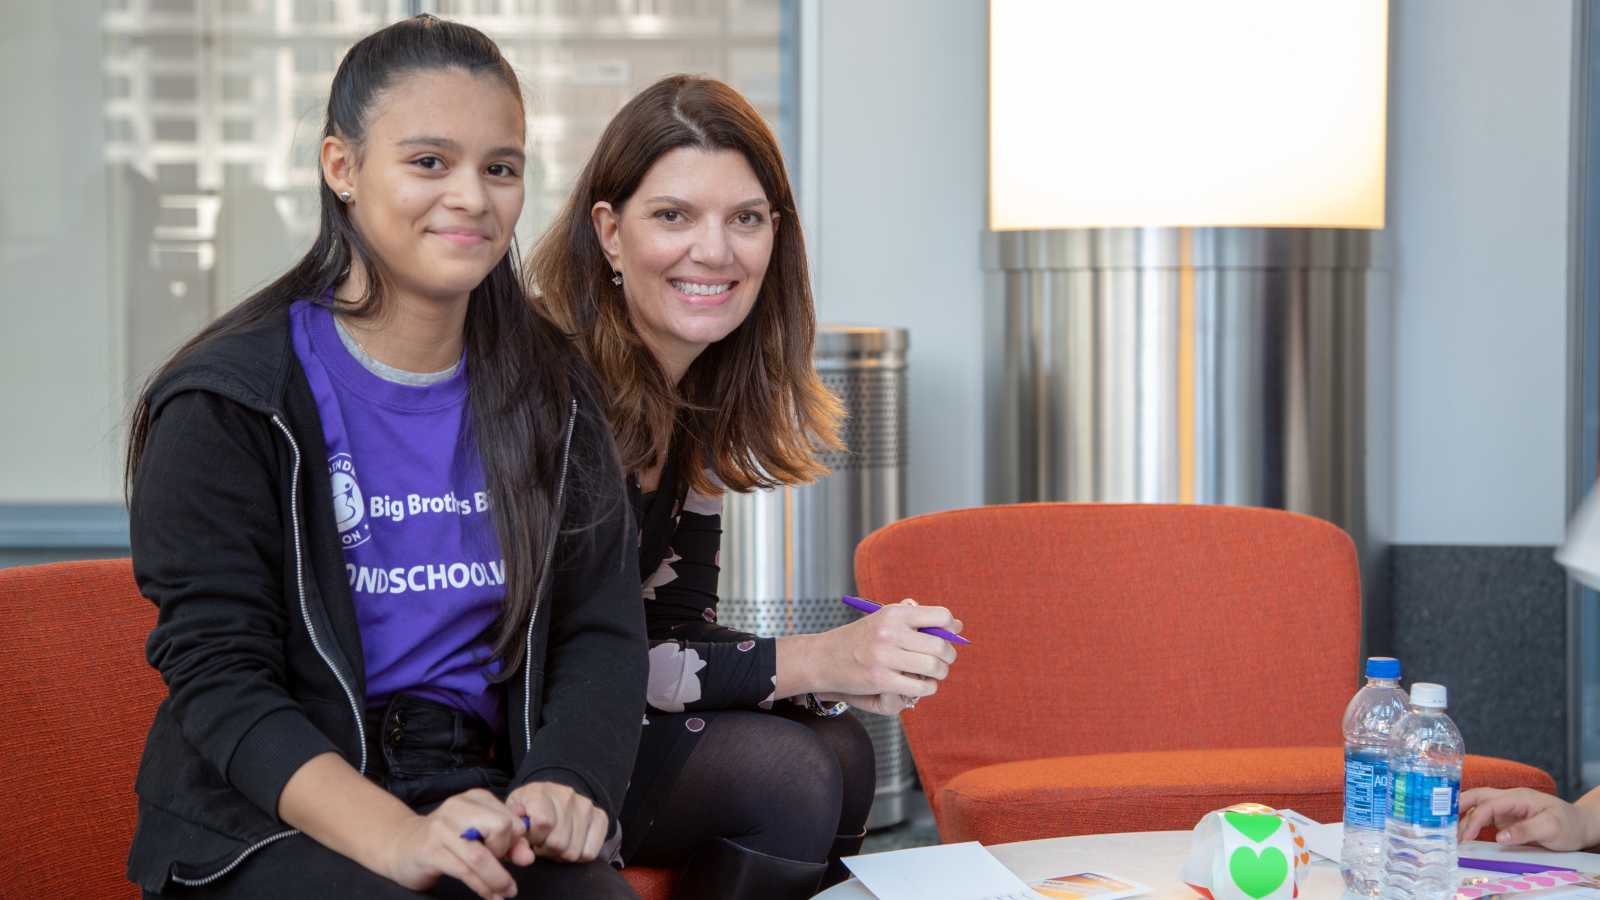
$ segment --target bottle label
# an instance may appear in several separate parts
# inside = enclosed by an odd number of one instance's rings
[[[1346,750],[1344,822],[1346,827],[1381,831],[1384,824],[1384,814],[1387,810],[1389,781],[1385,754],[1379,752]]]
[[[1434,775],[1418,772],[1396,773],[1394,779],[1389,815],[1399,822],[1425,828],[1453,828],[1458,821],[1459,807],[1459,780],[1440,775]]]
[[[1450,787],[1442,786],[1434,786],[1432,791],[1430,811],[1431,815],[1436,817],[1453,816],[1458,802],[1456,791]]]

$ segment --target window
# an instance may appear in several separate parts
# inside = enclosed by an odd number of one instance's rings
[[[153,121],[155,140],[169,142],[193,143],[197,140],[198,132],[198,123],[193,119],[158,118]]]
[[[151,97],[156,100],[195,100],[198,94],[196,77],[190,73],[183,75],[157,75],[151,79]]]
[[[294,0],[294,21],[298,24],[332,24],[337,22],[337,4],[332,0]]]
[[[294,95],[291,106],[291,114],[298,120],[303,120],[316,127],[321,125],[320,118],[323,114],[328,98],[327,94],[321,92],[315,93],[301,92]]]
[[[132,33],[121,33],[116,35],[125,46],[144,46],[153,57],[173,60],[188,59],[193,60],[198,50],[198,43],[192,35],[182,34],[153,36],[139,42]],[[174,26],[174,30],[192,31],[192,26],[189,22]],[[146,31],[155,31],[158,26],[151,24]]]
[[[311,169],[319,165],[321,141],[320,133],[315,130],[315,126],[309,126],[305,132],[296,138],[290,156],[291,166],[297,168]]]
[[[252,99],[252,78],[248,75],[224,75],[221,84],[222,99],[226,101],[248,101]]]
[[[252,164],[226,163],[223,167],[223,182],[225,188],[238,188],[253,184],[260,184],[264,173],[264,167]]]
[[[291,264],[313,237],[317,219],[317,154],[329,83],[346,47],[374,27],[424,9],[458,17],[491,33],[530,88],[527,199],[517,236],[525,249],[557,212],[607,119],[634,93],[662,75],[678,71],[705,72],[743,89],[774,126],[778,120],[779,0],[52,0],[50,15],[20,15],[0,6],[0,31],[10,38],[0,60],[0,83],[31,88],[0,92],[0,131],[36,138],[0,146],[0,404],[0,540],[28,526],[6,512],[76,505],[112,509],[121,501],[119,461],[128,403],[150,371],[185,337]],[[98,37],[84,38],[84,22],[99,22]]]
[[[294,70],[297,75],[317,75],[325,73],[331,75],[335,70],[337,61],[334,51],[328,46],[315,46],[297,47],[293,52]]]
[[[195,193],[198,189],[198,166],[194,164],[159,164],[154,167],[156,176],[155,185],[164,192]]]

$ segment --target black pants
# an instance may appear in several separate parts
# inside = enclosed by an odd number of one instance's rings
[[[457,710],[424,700],[400,696],[380,712],[370,712],[367,722],[369,777],[423,814],[457,793],[481,787],[504,799],[510,783],[510,743],[489,733],[481,721]],[[446,875],[425,894],[408,889],[301,834],[285,838],[255,852],[233,871],[209,885],[194,887],[169,884],[160,895],[144,892],[144,898],[173,897],[189,900],[259,900],[326,897],[353,900],[417,900],[428,897],[467,900],[478,896],[459,881]],[[580,900],[637,900],[637,895],[617,871],[601,859],[585,864],[567,864],[541,858],[527,868],[504,863],[518,885],[518,900],[547,897]]]
[[[351,859],[325,847],[301,833],[279,841],[256,852],[235,871],[205,887],[168,886],[162,895],[144,891],[144,900],[164,900],[168,898],[227,898],[231,900],[314,900],[319,897],[343,900],[426,900],[433,897],[448,900],[476,900],[477,895],[458,880],[444,876],[429,892],[416,892],[371,871]],[[593,898],[597,900],[637,900],[638,896],[616,870],[599,860],[586,864],[569,865],[542,859],[523,869],[506,863],[518,886],[518,900],[544,898]]]

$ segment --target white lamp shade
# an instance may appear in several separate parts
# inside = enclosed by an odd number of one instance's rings
[[[1133,226],[1273,226],[1382,228],[1384,220],[1387,0],[991,0],[990,106],[991,228],[998,230]]]

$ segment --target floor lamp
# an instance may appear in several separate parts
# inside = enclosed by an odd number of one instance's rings
[[[1387,649],[1388,280],[1384,224],[1387,0],[1306,3],[1275,0],[990,0],[990,229],[983,237],[987,300],[988,499],[992,502],[1063,501],[1228,503],[1277,507],[1324,517],[1351,533],[1363,561],[1363,653]]]

